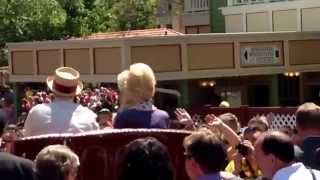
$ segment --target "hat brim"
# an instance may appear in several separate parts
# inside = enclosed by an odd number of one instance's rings
[[[53,87],[54,76],[49,76],[46,81],[48,88],[53,92],[58,95],[63,96],[72,96],[79,95],[81,92],[83,88],[83,83],[80,81],[79,81],[75,92],[71,93],[65,93],[55,90]]]

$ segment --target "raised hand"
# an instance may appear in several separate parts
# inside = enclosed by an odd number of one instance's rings
[[[206,114],[205,121],[209,126],[213,127],[217,127],[219,128],[223,123],[221,119],[217,117],[213,114],[208,114],[207,116]]]
[[[177,108],[174,113],[175,113],[177,119],[181,124],[188,125],[193,124],[193,121],[189,113],[183,108]]]

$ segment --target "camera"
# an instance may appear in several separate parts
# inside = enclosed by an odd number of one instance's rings
[[[241,155],[243,156],[247,156],[249,153],[249,147],[248,147],[245,145],[241,143],[237,145],[236,148]]]

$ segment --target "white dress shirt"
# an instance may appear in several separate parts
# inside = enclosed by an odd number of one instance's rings
[[[275,175],[273,176],[272,180],[313,180],[312,175],[309,169],[308,169],[301,163],[295,163],[291,165],[283,168],[277,171]],[[312,170],[317,180],[320,179],[320,172],[316,170]]]
[[[25,128],[25,136],[33,136],[47,134],[74,133],[77,133],[94,130],[98,130],[99,126],[96,121],[97,115],[93,112],[87,108],[75,103],[70,100],[60,99],[55,99],[52,103],[48,104],[41,104],[37,105],[31,109],[26,120],[24,128]]]

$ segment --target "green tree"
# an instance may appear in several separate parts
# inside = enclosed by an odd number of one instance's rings
[[[114,4],[110,11],[111,16],[110,25],[110,30],[115,31],[132,30],[139,29],[152,28],[157,26],[156,16],[158,0],[121,0]]]
[[[55,0],[0,0],[0,44],[7,42],[28,41],[35,40],[58,39],[64,34],[60,34],[64,27],[66,16],[65,12]]]
[[[66,13],[55,0],[0,0],[0,65],[5,65],[7,61],[7,52],[4,48],[6,42],[33,41],[31,40],[35,40],[60,39],[64,35],[63,30],[65,25]]]
[[[156,15],[158,0],[0,0],[0,65],[3,64],[2,61],[6,61],[7,55],[7,51],[3,49],[6,42],[15,42],[41,40],[46,40],[67,39],[71,37],[79,37],[87,35],[97,32],[115,31],[151,28],[157,26]]]
[[[86,7],[88,9],[87,22],[88,28],[90,29],[91,33],[98,32],[103,32],[110,31],[111,27],[110,25],[110,21],[112,17],[111,10],[112,6],[114,5],[117,0],[95,0],[93,3],[91,0],[90,4],[87,0]]]

